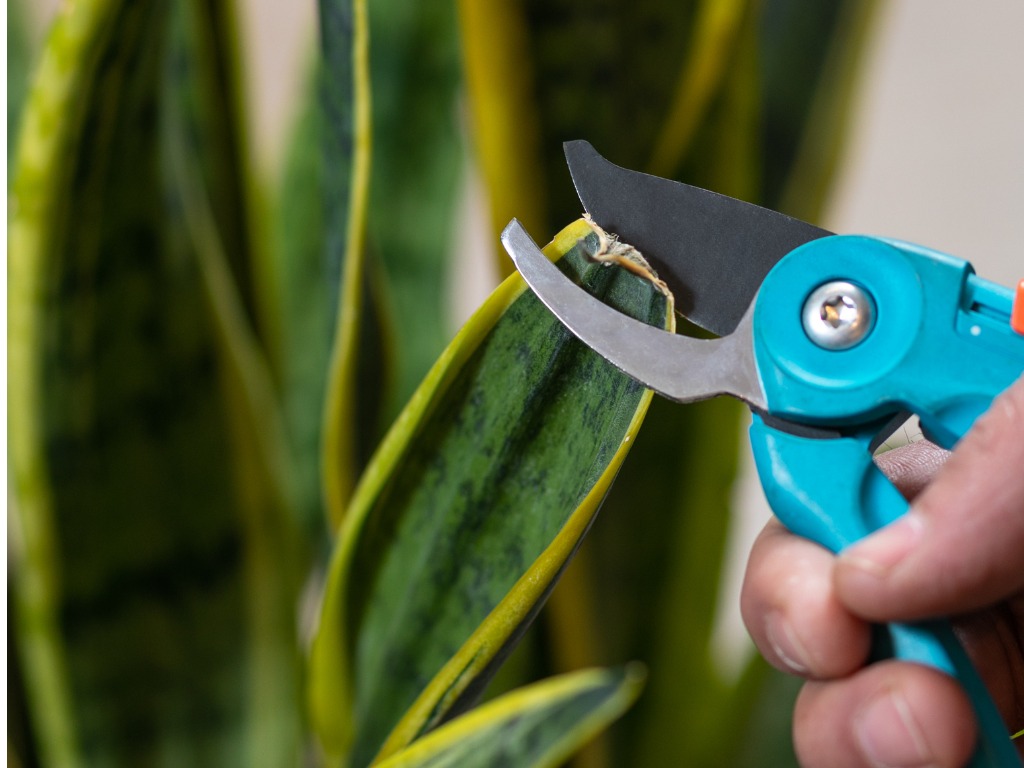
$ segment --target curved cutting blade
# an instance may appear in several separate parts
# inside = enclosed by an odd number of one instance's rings
[[[752,332],[752,310],[744,315],[735,332],[719,339],[705,340],[674,334],[643,323],[617,311],[597,299],[572,282],[549,261],[518,221],[513,220],[502,233],[501,240],[517,268],[536,295],[578,338],[625,373],[666,397],[681,402],[690,402],[725,394],[736,396],[756,408],[766,409],[766,398],[756,370]]]
[[[736,328],[769,270],[788,252],[805,243],[833,233],[779,213],[689,185],[622,168],[607,161],[586,141],[565,142],[564,149],[576,190],[586,210],[600,226],[639,250],[673,291],[677,309],[692,322],[716,334],[725,336]]]

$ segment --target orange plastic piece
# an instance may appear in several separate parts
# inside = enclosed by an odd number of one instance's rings
[[[1018,284],[1013,305],[1010,322],[1011,328],[1019,334],[1024,335],[1024,278]]]

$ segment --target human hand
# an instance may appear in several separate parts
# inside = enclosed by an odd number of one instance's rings
[[[878,456],[878,465],[912,502],[909,514],[836,557],[815,544],[792,535],[773,518],[752,548],[741,598],[743,618],[760,652],[777,668],[807,678],[794,712],[794,743],[801,765],[846,768],[866,766],[962,766],[970,758],[978,731],[968,699],[954,680],[935,670],[907,662],[887,661],[864,667],[870,647],[870,622],[908,621],[935,616],[948,616],[1012,732],[1024,729],[1024,377],[1003,393],[950,454],[924,441]],[[1017,750],[1024,757],[1024,746],[1019,739]]]

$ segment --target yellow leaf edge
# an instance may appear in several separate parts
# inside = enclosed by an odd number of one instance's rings
[[[502,696],[445,724],[378,764],[382,768],[413,768],[443,754],[447,748],[503,720],[511,720],[533,709],[552,704],[609,684],[613,681],[613,673],[600,669],[587,669],[570,673],[529,685]],[[575,751],[628,709],[641,694],[646,678],[646,670],[642,664],[635,662],[624,667],[621,681],[614,693],[575,725],[568,737],[548,751],[532,768],[545,768],[560,765]]]

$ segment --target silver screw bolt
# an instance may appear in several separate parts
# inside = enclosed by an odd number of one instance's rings
[[[804,304],[802,316],[804,329],[810,339],[820,347],[831,350],[845,350],[857,345],[869,334],[874,322],[874,307],[871,297],[864,290],[847,281],[833,281],[820,286],[812,292]]]

